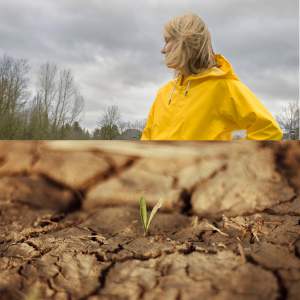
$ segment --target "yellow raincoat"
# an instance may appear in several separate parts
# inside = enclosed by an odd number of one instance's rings
[[[199,74],[188,76],[181,85],[181,76],[169,82],[159,90],[156,98],[152,105],[147,122],[140,140],[232,140],[232,131],[241,130],[247,130],[247,135],[245,139],[254,140],[281,140],[283,134],[278,124],[266,108],[249,89],[246,85],[241,82],[235,74],[231,65],[222,55],[216,53],[215,57],[219,66],[211,68]]]

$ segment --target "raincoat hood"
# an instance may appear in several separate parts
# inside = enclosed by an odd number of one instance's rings
[[[233,68],[229,62],[223,55],[219,54],[215,54],[215,59],[217,63],[218,67],[213,67],[198,74],[194,74],[190,75],[184,80],[183,84],[186,82],[196,80],[209,78],[216,77],[231,79],[238,79],[238,78],[233,69]]]

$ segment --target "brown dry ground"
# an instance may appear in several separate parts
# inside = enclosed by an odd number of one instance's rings
[[[300,299],[300,142],[203,142],[177,143],[103,142],[0,142],[0,299],[87,299],[91,300],[102,299],[175,299]],[[143,194],[151,208],[161,196],[165,201],[163,207],[154,218],[149,235],[144,237],[139,217],[138,200]]]

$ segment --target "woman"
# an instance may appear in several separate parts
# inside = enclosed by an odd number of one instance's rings
[[[214,54],[211,42],[210,34],[205,24],[199,16],[193,14],[189,14],[174,18],[165,25],[164,31],[165,45],[161,52],[165,55],[166,66],[175,70],[175,78],[159,89],[157,96],[151,108],[146,125],[141,136],[141,140],[232,140],[232,131],[241,130],[247,130],[247,135],[245,139],[254,140],[282,140],[282,132],[278,124],[261,102],[255,96],[238,78],[229,62],[221,54]]]

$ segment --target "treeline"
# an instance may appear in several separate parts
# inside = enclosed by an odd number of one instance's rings
[[[0,58],[0,139],[116,139],[137,139],[140,137],[145,121],[138,121],[134,123],[122,121],[118,106],[109,106],[105,112],[100,115],[96,127],[91,133],[86,129],[82,128],[80,124],[80,119],[82,115],[84,106],[84,100],[75,81],[71,70],[67,69],[61,69],[57,65],[49,63],[45,63],[40,66],[36,74],[32,74],[30,66],[27,60],[23,59],[16,59],[5,55]],[[30,77],[37,78],[34,85]]]
[[[300,113],[299,101],[295,100],[297,101],[290,101],[285,104],[282,108],[281,112],[276,117],[277,120],[284,133],[283,139],[288,140],[298,140],[299,138]]]
[[[101,117],[97,123],[97,128],[93,131],[92,136],[93,139],[98,139],[111,140],[118,139],[133,140],[140,139],[143,129],[146,123],[146,119],[140,120],[133,122],[127,121],[123,121],[121,115],[119,108],[115,104],[106,108]]]
[[[60,69],[54,64],[46,63],[40,66],[38,73],[36,85],[32,86],[29,79],[30,71],[30,67],[27,61],[23,59],[17,59],[4,55],[0,60],[0,139],[59,139],[70,138],[78,133],[78,121],[83,109],[84,101],[76,85],[71,71],[66,69]],[[87,137],[87,132],[83,130],[82,135]]]
[[[73,76],[70,70],[64,69],[60,69],[54,64],[46,63],[40,66],[38,73],[36,85],[32,86],[29,79],[30,71],[30,67],[27,61],[23,59],[15,59],[5,55],[0,60],[0,139],[59,139],[72,137],[78,133],[78,121],[83,109],[84,100],[76,86]],[[87,132],[83,132],[83,136],[87,136]]]

